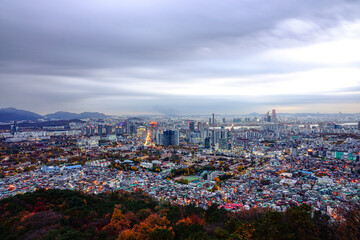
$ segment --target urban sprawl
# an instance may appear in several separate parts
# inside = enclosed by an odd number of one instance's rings
[[[62,189],[71,189],[95,194],[120,190],[142,192],[162,201],[185,205],[192,204],[205,208],[216,203],[219,207],[234,211],[247,209],[268,207],[278,211],[284,211],[289,207],[305,204],[330,216],[333,221],[342,220],[339,209],[359,202],[360,190],[360,123],[356,120],[359,116],[352,114],[284,114],[278,115],[273,110],[264,115],[230,116],[202,116],[184,117],[122,118],[72,120],[33,122],[14,122],[0,125],[0,198],[37,190],[53,188]]]

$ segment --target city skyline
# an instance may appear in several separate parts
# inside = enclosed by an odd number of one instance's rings
[[[360,113],[360,3],[355,1],[295,1],[276,0],[267,5],[259,1],[123,1],[71,1],[51,2],[40,0],[31,2],[23,1],[3,1],[0,16],[0,29],[2,33],[0,40],[0,108],[14,107],[44,114],[62,110],[73,112],[94,111],[117,115],[126,114],[209,114],[213,112],[220,114],[229,114],[259,112],[263,113],[275,108],[279,112]]]

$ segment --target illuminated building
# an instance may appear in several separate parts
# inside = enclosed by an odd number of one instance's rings
[[[137,128],[137,133],[136,135],[137,137],[145,139],[146,133],[146,128],[143,126],[141,126]]]
[[[157,122],[153,121],[154,122],[150,122],[149,129],[148,129],[150,132],[150,136],[152,140],[155,140],[157,138],[157,134],[156,134],[158,127]]]
[[[150,129],[153,130],[157,129],[157,122],[153,121],[154,122],[150,122]]]
[[[194,121],[189,121],[189,131],[194,132],[195,130],[195,125]]]

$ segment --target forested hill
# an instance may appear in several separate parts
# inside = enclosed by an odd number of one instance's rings
[[[283,213],[275,212],[268,210],[255,210],[232,213],[219,208],[215,205],[206,210],[192,206],[171,205],[166,202],[159,202],[141,193],[128,193],[118,192],[101,195],[88,195],[76,191],[64,190],[38,190],[38,191],[0,200],[0,239],[4,240],[17,239],[47,239],[51,240],[64,239],[139,239],[143,240],[150,239],[160,240],[167,239],[288,239],[360,239],[359,218],[359,208],[348,213],[346,222],[335,224],[328,224],[328,218],[316,212],[313,214],[307,205],[292,208]]]

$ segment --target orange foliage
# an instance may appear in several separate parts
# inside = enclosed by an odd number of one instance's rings
[[[130,218],[129,218],[122,213],[122,211],[116,208],[115,207],[110,223],[106,226],[103,228],[108,229],[112,229],[116,231],[122,231],[130,228],[131,224],[131,222]]]
[[[149,235],[157,229],[167,229],[170,223],[166,217],[167,216],[162,216],[162,217],[157,214],[153,213],[153,214],[149,215],[146,219],[139,224],[135,225],[132,229],[130,229],[120,232],[117,239],[120,240],[144,240],[149,239]]]
[[[205,225],[205,220],[200,218],[198,215],[194,214],[191,215],[191,216],[184,218],[183,218],[176,223],[178,224],[183,223],[187,225],[197,224],[198,225]]]
[[[244,239],[248,240],[253,239],[252,237],[255,230],[254,226],[251,225],[253,224],[243,223],[236,229],[235,233],[236,239]]]

